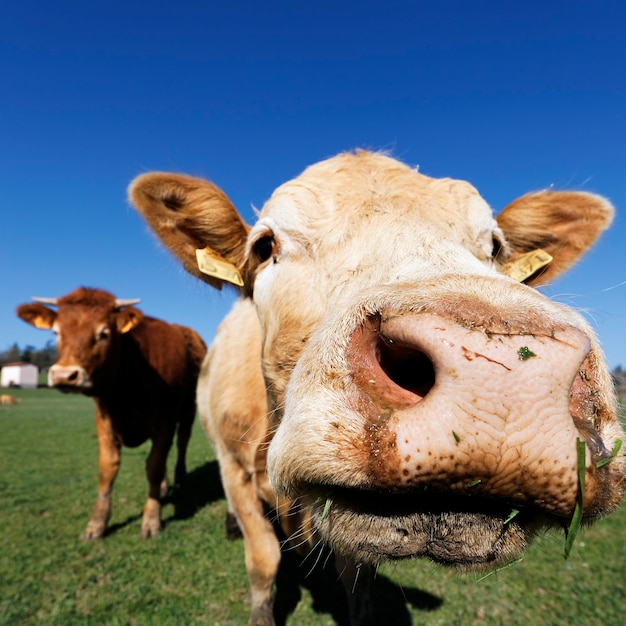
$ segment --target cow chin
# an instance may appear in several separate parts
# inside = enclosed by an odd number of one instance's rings
[[[66,385],[60,384],[54,385],[54,388],[64,393],[71,394],[79,394],[89,396],[93,396],[95,393],[92,383],[89,381],[81,385]]]
[[[442,565],[462,571],[486,571],[505,565],[519,558],[540,530],[558,525],[556,518],[542,512],[528,508],[518,511],[513,505],[490,499],[449,496],[445,494],[379,494],[340,489],[336,491],[323,491],[327,495],[305,496],[309,503],[313,525],[327,544],[337,552],[354,559],[358,563],[378,564],[385,561],[422,557]],[[414,502],[419,497],[419,506]]]

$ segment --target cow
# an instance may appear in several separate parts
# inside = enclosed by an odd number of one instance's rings
[[[421,557],[464,571],[492,570],[518,559],[536,534],[546,528],[564,528],[569,548],[580,523],[590,523],[614,510],[623,498],[626,458],[618,446],[624,434],[617,417],[616,399],[602,351],[591,327],[579,313],[546,297],[534,287],[551,282],[579,260],[609,225],[615,212],[608,200],[587,192],[545,190],[529,193],[511,202],[496,217],[471,183],[429,177],[385,154],[356,150],[319,162],[275,190],[251,227],[242,218],[223,191],[207,180],[176,173],[151,172],[138,176],[129,187],[129,200],[188,272],[214,287],[233,284],[242,296],[221,326],[205,363],[198,390],[200,413],[216,446],[229,507],[242,529],[252,596],[250,625],[273,625],[271,590],[280,560],[280,544],[262,511],[271,506],[292,530],[292,543],[325,544],[338,556],[349,596],[352,624],[370,623],[371,611],[362,580],[382,561]]]
[[[149,488],[141,525],[141,536],[148,539],[161,532],[161,500],[167,491],[166,464],[169,451],[176,435],[178,456],[175,468],[175,485],[181,484],[186,474],[186,452],[196,411],[195,388],[206,347],[201,337],[192,329],[150,317],[134,306],[140,300],[121,300],[105,290],[80,287],[60,298],[32,298],[36,302],[19,305],[16,312],[21,319],[41,329],[51,329],[57,334],[58,360],[49,368],[48,385],[64,392],[77,392],[93,398],[95,403],[95,420],[99,449],[99,485],[96,503],[82,539],[86,541],[103,537],[111,514],[111,492],[120,464],[122,446],[136,447],[148,440],[153,442],[145,465]]]
[[[17,402],[15,397],[9,394],[4,394],[0,395],[0,405],[4,405],[9,406],[16,405],[16,401]]]

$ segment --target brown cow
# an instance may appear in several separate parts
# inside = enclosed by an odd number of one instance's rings
[[[78,392],[93,397],[96,405],[95,420],[99,446],[99,486],[96,504],[83,536],[84,540],[96,539],[104,535],[111,512],[111,490],[120,465],[121,446],[136,447],[150,438],[152,445],[146,464],[149,492],[143,513],[141,536],[145,538],[157,535],[161,531],[160,500],[167,490],[166,469],[167,457],[176,433],[178,454],[175,472],[175,483],[180,485],[186,474],[185,456],[195,414],[195,386],[206,347],[199,335],[191,329],[146,316],[137,308],[130,306],[139,300],[121,301],[106,291],[81,287],[60,298],[33,298],[39,303],[19,305],[16,315],[38,328],[53,329],[57,335],[59,358],[49,371],[48,384],[66,392]],[[58,307],[57,311],[45,306],[41,301]]]
[[[278,543],[262,514],[263,502],[285,511],[305,511],[301,540],[322,541],[353,565],[420,556],[465,570],[491,569],[517,558],[540,529],[560,526],[572,540],[580,513],[587,524],[615,509],[622,500],[626,461],[616,442],[623,437],[610,378],[592,329],[578,313],[552,302],[531,287],[553,280],[579,259],[611,221],[613,209],[606,200],[588,193],[542,191],[513,200],[496,218],[472,185],[461,181],[430,178],[384,155],[357,151],[320,162],[274,192],[252,228],[246,225],[222,191],[206,180],[158,172],[141,176],[130,186],[131,201],[190,273],[219,288],[226,280],[239,285],[245,297],[223,323],[209,357],[206,389],[200,384],[201,409],[217,447],[230,507],[243,529],[252,594],[251,624],[273,624],[270,593],[280,556]],[[353,598],[353,623],[366,623],[368,607]],[[225,381],[224,370],[238,375]]]
[[[0,405],[4,405],[8,406],[11,405],[15,405],[17,401],[15,397],[9,394],[4,394],[0,395]]]

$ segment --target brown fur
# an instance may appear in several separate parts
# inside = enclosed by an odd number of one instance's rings
[[[181,210],[181,216],[184,216],[184,207],[191,201],[196,207],[202,207],[202,212],[206,217],[206,223],[183,220],[170,221],[170,227],[165,226],[161,232],[163,242],[178,258],[185,259],[184,265],[187,271],[221,290],[221,282],[198,272],[195,249],[207,247],[220,250],[221,255],[236,266],[243,255],[248,228],[226,195],[212,183],[199,185],[197,179],[190,176],[182,177],[165,173],[149,173],[137,178],[129,192],[132,202],[140,211],[160,204],[169,212]],[[220,225],[216,228],[206,228],[208,223]],[[186,237],[180,238],[181,226],[186,233]]]
[[[554,261],[533,280],[529,284],[538,285],[547,283],[570,268],[595,241],[598,233],[609,226],[613,217],[613,211],[609,205],[593,194],[580,192],[546,191],[527,194],[509,204],[498,216],[498,223],[505,235],[508,246],[516,253],[523,253],[539,248],[543,249],[554,257]]]
[[[143,315],[141,311],[131,306],[120,308],[112,294],[102,290],[79,288],[57,301],[58,311],[41,304],[22,304],[17,309],[18,317],[39,328],[55,328],[58,333],[59,360],[50,368],[49,383],[66,391],[77,391],[93,397],[96,405],[95,421],[99,445],[99,483],[97,503],[82,539],[89,540],[104,536],[111,513],[111,491],[120,463],[122,446],[135,447],[150,439],[152,446],[146,464],[149,492],[144,509],[141,533],[146,538],[157,534],[161,531],[160,500],[167,490],[166,469],[167,456],[177,431],[178,456],[175,473],[176,485],[183,481],[186,473],[185,456],[195,413],[195,385],[206,348],[200,336],[191,329]]]

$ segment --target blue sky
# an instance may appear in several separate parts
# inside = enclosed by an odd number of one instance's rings
[[[154,238],[126,200],[126,186],[138,173],[158,169],[206,176],[223,188],[249,222],[274,188],[316,161],[356,147],[386,150],[429,175],[458,177],[472,182],[496,212],[517,196],[545,187],[582,189],[606,195],[619,210],[613,228],[572,272],[544,290],[549,296],[583,310],[598,332],[611,367],[626,363],[626,84],[626,3],[620,1],[398,1],[265,1],[195,2],[126,1],[92,2],[22,0],[0,6],[0,232],[0,350],[13,344],[43,346],[52,333],[36,330],[14,317],[15,306],[35,296],[60,296],[80,285],[106,288],[122,298],[140,297],[147,313],[194,327],[209,342],[235,294],[216,291],[187,275]]]

